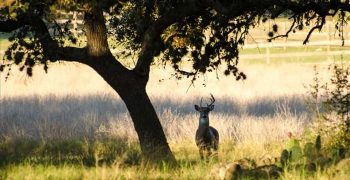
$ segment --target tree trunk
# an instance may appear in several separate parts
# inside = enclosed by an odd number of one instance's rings
[[[160,123],[159,119],[149,98],[145,90],[145,87],[137,88],[136,89],[134,84],[132,87],[124,86],[122,92],[120,90],[118,93],[125,103],[127,107],[131,117],[140,142],[142,153],[146,161],[157,162],[165,161],[167,162],[174,163],[175,159],[170,149],[168,144],[162,127]]]
[[[138,136],[144,160],[157,163],[162,161],[171,163],[175,163],[175,159],[167,142],[164,132],[154,108],[146,92],[146,85],[148,81],[148,76],[141,76],[130,70],[124,69],[120,69],[120,63],[114,59],[114,58],[111,54],[106,56],[97,58],[96,56],[88,65],[94,69],[97,73],[101,75],[104,79],[119,95],[126,105],[129,112]]]
[[[124,67],[114,58],[109,49],[107,41],[106,27],[103,16],[102,11],[98,9],[93,9],[89,12],[86,12],[84,17],[85,23],[85,29],[87,37],[87,53],[89,57],[86,64],[93,68],[97,73],[101,75],[104,79],[120,96],[126,105],[130,114],[139,139],[143,156],[146,161],[155,162],[159,162],[163,161],[170,162],[175,162],[175,159],[170,149],[158,117],[146,92],[146,85],[148,81],[148,73],[141,75]]]

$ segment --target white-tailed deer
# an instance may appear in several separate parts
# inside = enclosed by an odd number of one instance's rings
[[[217,130],[209,125],[209,112],[213,110],[214,108],[215,97],[211,94],[211,102],[206,107],[202,107],[202,101],[203,97],[201,100],[200,105],[201,106],[195,105],[195,109],[200,113],[199,121],[199,125],[197,130],[195,139],[197,146],[198,146],[201,159],[205,158],[204,157],[204,156],[209,157],[213,154],[217,157],[217,153],[219,141],[219,134]]]

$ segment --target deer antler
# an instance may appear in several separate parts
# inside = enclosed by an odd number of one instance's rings
[[[211,97],[211,100],[210,98],[211,103],[209,104],[206,105],[209,106],[210,106],[214,104],[215,100],[214,96],[211,94],[210,93]]]

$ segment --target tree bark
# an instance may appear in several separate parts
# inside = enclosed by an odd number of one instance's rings
[[[85,32],[87,40],[87,52],[92,56],[102,56],[106,54],[110,53],[110,51],[107,40],[107,32],[104,18],[102,10],[98,9],[93,9],[89,12],[85,12],[84,17],[85,24],[84,22],[84,24]]]

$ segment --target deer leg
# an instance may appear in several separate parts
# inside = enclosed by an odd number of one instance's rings
[[[212,157],[217,160],[218,158],[218,153],[217,149],[214,149]]]
[[[213,153],[213,157],[216,159],[218,159],[218,141],[213,141],[212,145]]]
[[[203,156],[202,160],[205,160],[207,163],[209,160],[211,151],[210,153],[210,147],[208,146],[203,146],[202,150]]]
[[[203,161],[204,156],[203,155],[203,148],[200,147],[199,150],[200,157]]]
[[[207,153],[207,157],[210,157],[212,153],[211,148],[209,147],[206,148]]]

